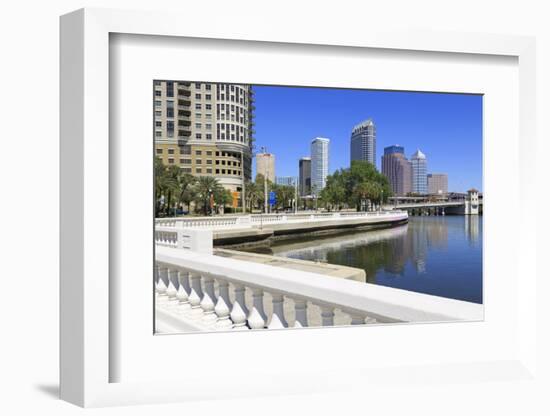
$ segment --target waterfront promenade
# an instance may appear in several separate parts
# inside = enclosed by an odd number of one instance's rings
[[[170,246],[176,244],[178,239],[177,230],[188,229],[197,229],[212,230],[212,236],[215,245],[239,244],[263,240],[276,236],[310,233],[359,228],[378,227],[388,227],[407,222],[408,218],[407,212],[399,210],[391,211],[359,212],[336,212],[285,214],[246,215],[238,216],[160,218],[156,219],[155,232],[155,237],[157,244]]]

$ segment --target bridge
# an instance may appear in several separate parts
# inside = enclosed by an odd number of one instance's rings
[[[414,197],[394,197],[390,198],[391,204],[384,205],[384,209],[395,209],[406,210],[411,215],[444,215],[448,214],[461,215],[477,215],[482,213],[483,200],[476,190],[471,190],[466,195],[439,197],[418,196]]]

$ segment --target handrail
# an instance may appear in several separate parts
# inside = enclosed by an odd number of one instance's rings
[[[165,295],[173,301],[177,299],[177,293],[181,291],[184,302],[199,297],[199,301],[195,301],[195,315],[200,304],[211,323],[205,327],[216,329],[220,319],[224,320],[223,327],[227,329],[227,315],[212,317],[210,313],[218,303],[230,304],[229,297],[224,294],[221,288],[229,284],[234,285],[236,292],[233,307],[248,312],[244,299],[240,294],[246,287],[263,295],[264,291],[273,294],[273,316],[262,318],[262,324],[256,314],[263,315],[263,306],[255,302],[246,318],[236,318],[239,327],[247,325],[256,329],[267,327],[284,327],[286,322],[282,307],[282,297],[292,298],[301,310],[295,312],[303,317],[304,302],[309,302],[321,306],[323,325],[333,325],[334,309],[338,308],[352,317],[352,324],[365,323],[374,320],[378,322],[429,322],[452,321],[474,321],[483,319],[483,306],[478,304],[365,283],[339,279],[318,274],[295,270],[282,270],[277,267],[165,247],[157,247],[156,260],[161,273],[156,287],[160,297]],[[214,290],[214,279],[221,286],[217,296]],[[195,280],[194,285],[184,283],[185,279]],[[300,326],[307,326],[307,322],[300,318]],[[163,272],[166,279],[162,279]]]

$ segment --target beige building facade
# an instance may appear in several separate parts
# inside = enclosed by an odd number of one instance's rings
[[[273,183],[275,182],[275,155],[271,153],[257,153],[256,156],[256,173],[262,175],[266,178]]]
[[[448,192],[448,178],[447,174],[437,173],[431,173],[427,175],[428,193],[432,195],[446,195]]]
[[[241,192],[244,180],[251,180],[251,152],[253,145],[253,91],[250,85],[199,82],[161,81],[155,80],[154,85],[154,132],[155,154],[167,165],[178,165],[183,172],[198,176],[214,176],[228,190]]]

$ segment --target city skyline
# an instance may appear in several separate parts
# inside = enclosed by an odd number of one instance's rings
[[[350,167],[350,138],[353,127],[367,120],[372,120],[376,126],[376,144],[379,149],[398,144],[410,150],[404,155],[410,158],[416,149],[420,148],[430,161],[428,172],[446,172],[449,178],[448,189],[455,192],[464,192],[473,187],[482,191],[482,97],[478,95],[435,93],[405,92],[269,86],[253,86],[256,99],[256,146],[269,145],[269,151],[278,156],[277,176],[297,176],[300,157],[309,154],[309,146],[312,139],[319,136],[331,137],[329,175],[338,169]],[[381,159],[378,152],[375,158],[375,167],[381,172]]]

